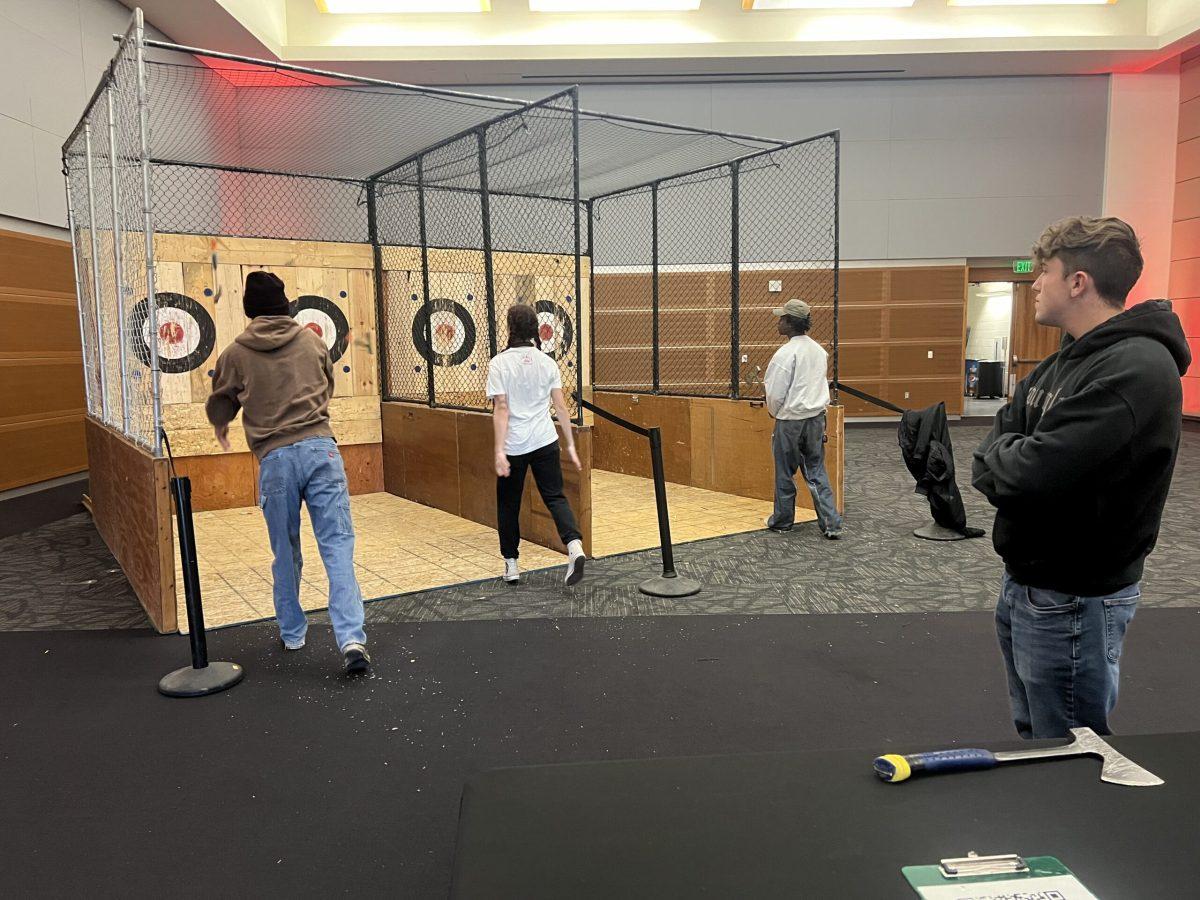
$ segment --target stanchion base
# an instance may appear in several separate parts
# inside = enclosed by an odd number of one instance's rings
[[[175,670],[162,678],[158,685],[159,692],[169,697],[197,697],[212,694],[236,685],[244,677],[244,670],[239,664],[227,662],[218,661],[209,663],[205,668],[199,669],[189,666]]]
[[[957,541],[966,539],[970,536],[963,533],[940,525],[932,521],[913,531],[913,535],[919,538],[935,541]]]
[[[701,584],[697,581],[689,578],[677,576],[670,577],[660,575],[642,582],[639,586],[639,591],[648,596],[668,598],[676,598],[694,595],[701,591]]]

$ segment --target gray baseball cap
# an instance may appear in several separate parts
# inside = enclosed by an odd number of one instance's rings
[[[809,317],[811,313],[810,305],[805,302],[795,298],[791,298],[781,307],[773,310],[775,316],[782,316],[786,315],[801,318]]]

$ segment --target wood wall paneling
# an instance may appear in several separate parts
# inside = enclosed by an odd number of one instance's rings
[[[339,450],[342,457],[347,476],[349,494],[355,495],[382,492],[384,488],[384,480],[382,442],[381,443],[357,444],[339,445]]]
[[[86,469],[87,462],[83,419],[86,409],[78,315],[71,246],[66,242],[0,230],[0,384],[0,459],[5,460],[0,476],[0,490],[32,484]]]
[[[193,511],[198,512],[233,508],[252,507],[257,504],[257,467],[253,453],[243,452],[213,456],[207,455],[175,458],[176,474],[191,478]]]
[[[88,417],[86,421],[89,470],[89,490],[96,527],[126,576],[155,628],[161,632],[177,631],[172,515],[172,505],[169,494],[167,460],[154,458],[116,433]]]
[[[773,422],[760,402],[661,396],[639,396],[599,391],[594,394],[595,404],[644,427],[657,426],[662,430],[664,450],[664,474],[668,482],[770,501],[774,493],[774,466],[771,446]],[[647,440],[597,416],[593,432],[593,462],[594,468],[649,478],[651,473]],[[841,408],[831,407],[827,413],[830,443],[827,447],[827,468],[840,505],[842,493]],[[813,508],[809,491],[798,474],[798,505]]]
[[[0,470],[0,490],[7,490],[78,472],[87,468],[85,428],[83,414],[73,414],[67,416],[6,424],[0,424],[0,457],[4,462]]]
[[[491,464],[493,456],[492,423],[489,414],[433,408],[412,404],[389,402],[383,403],[383,461],[386,491],[475,521],[495,528],[495,476]],[[586,552],[591,552],[591,436],[589,427],[576,428],[576,445],[585,469],[581,474],[564,461],[564,486],[581,531]],[[563,550],[547,510],[529,491],[534,491],[530,475],[521,521],[523,537],[548,547]],[[398,453],[404,458],[401,464],[394,460]]]

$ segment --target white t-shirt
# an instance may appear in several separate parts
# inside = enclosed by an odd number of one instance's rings
[[[551,390],[562,387],[560,372],[556,363],[544,353],[531,346],[509,348],[490,360],[487,382],[487,397],[492,399],[500,395],[506,395],[509,409],[509,423],[504,452],[510,456],[522,455],[543,448],[557,440],[556,428],[550,414]]]
[[[768,366],[764,381],[767,409],[774,418],[784,420],[804,420],[824,412],[830,400],[827,376],[827,353],[822,346],[807,335],[793,337],[776,351]]]

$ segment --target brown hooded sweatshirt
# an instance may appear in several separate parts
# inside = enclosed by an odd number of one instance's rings
[[[206,403],[207,418],[215,427],[231,422],[240,408],[244,410],[243,423],[248,444],[259,460],[272,450],[309,438],[333,436],[329,422],[328,405],[335,385],[332,364],[327,348],[320,337],[288,316],[261,316],[253,319],[243,333],[220,354],[213,375],[213,390]]]

